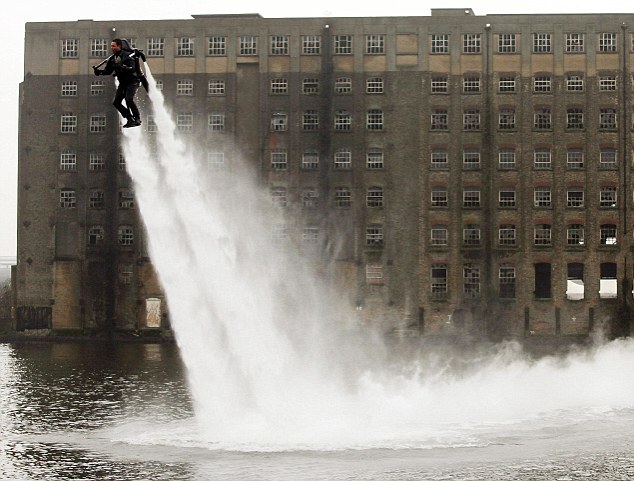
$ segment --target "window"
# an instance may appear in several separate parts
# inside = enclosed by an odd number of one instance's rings
[[[584,154],[583,150],[575,148],[571,148],[567,150],[567,165],[568,169],[584,169]]]
[[[615,298],[618,296],[617,265],[616,263],[600,263],[600,285],[599,298]]]
[[[463,93],[476,93],[480,92],[480,76],[464,76],[463,79]]]
[[[584,191],[582,187],[572,187],[567,190],[567,207],[576,208],[580,208],[584,207]]]
[[[431,93],[448,93],[448,76],[433,76],[431,79]]]
[[[304,78],[302,82],[302,90],[303,94],[311,95],[312,94],[319,94],[319,79],[315,78]]]
[[[244,56],[252,56],[257,55],[257,37],[248,35],[239,37],[239,55]]]
[[[481,241],[481,230],[479,225],[475,224],[466,224],[463,228],[463,245],[468,247],[479,246]]]
[[[498,165],[500,169],[508,170],[516,168],[516,153],[515,149],[501,149],[498,154]]]
[[[275,78],[271,79],[270,88],[270,94],[288,94],[288,80],[285,78]]]
[[[605,186],[601,187],[600,194],[600,199],[599,206],[603,208],[617,208],[617,188],[612,186]]]
[[[352,54],[352,45],[353,37],[350,35],[335,35],[334,40],[334,53],[338,55]]]
[[[183,132],[193,132],[193,113],[189,112],[185,112],[183,113],[178,113],[176,118],[176,122],[178,131]]]
[[[134,233],[132,225],[122,225],[118,227],[118,241],[119,245],[124,246],[130,246],[134,245]]]
[[[277,223],[272,226],[271,231],[271,238],[275,245],[283,245],[288,239],[288,228],[286,224],[281,223]]]
[[[105,159],[103,153],[99,152],[91,152],[89,155],[89,171],[101,171],[105,170]]]
[[[534,113],[534,128],[540,130],[547,130],[552,128],[551,117],[551,109],[547,107],[542,107],[536,109]]]
[[[75,171],[77,167],[77,158],[75,150],[65,149],[60,153],[60,170],[65,171]]]
[[[549,187],[535,187],[534,192],[534,207],[540,208],[551,207],[552,198],[551,191]]]
[[[505,190],[499,190],[499,207],[504,208],[516,208],[516,194],[515,190],[507,189]]]
[[[515,109],[511,108],[504,108],[500,110],[498,116],[498,126],[500,130],[511,130],[515,129]]]
[[[617,130],[617,112],[615,108],[601,108],[599,112],[599,128],[603,130]]]
[[[441,300],[446,299],[448,295],[447,272],[447,264],[432,264],[431,269],[431,283],[430,281],[431,295],[432,299]]]
[[[302,153],[301,168],[304,170],[317,170],[319,167],[319,152],[310,150]]]
[[[104,227],[100,225],[94,225],[89,227],[88,232],[88,245],[99,245],[103,244],[105,233]]]
[[[539,148],[534,150],[534,168],[540,170],[546,170],[551,168],[552,162],[551,163],[552,157],[550,149]]]
[[[89,131],[92,133],[101,133],[106,131],[106,114],[94,114],[90,116],[89,125]]]
[[[373,224],[366,227],[366,247],[382,247],[384,242],[383,233],[383,225]]]
[[[119,153],[118,158],[118,167],[119,171],[125,171],[126,169],[126,160],[123,154]]]
[[[367,207],[383,207],[384,204],[383,189],[384,188],[375,186],[368,188],[366,196],[366,203]]]
[[[89,193],[89,198],[88,207],[91,209],[105,209],[105,195],[103,189],[91,189]]]
[[[211,36],[207,38],[207,55],[212,56],[226,56],[226,36]]]
[[[606,53],[617,52],[617,33],[599,33],[599,52]]]
[[[158,127],[155,120],[154,116],[152,114],[148,114],[147,117],[147,131],[150,132],[156,132],[158,131]]]
[[[599,91],[615,91],[617,87],[616,77],[612,75],[604,75],[599,77]]]
[[[551,92],[552,88],[552,84],[551,77],[547,75],[541,75],[533,77],[533,91],[537,93],[547,93]]]
[[[164,38],[147,38],[147,56],[153,57],[164,56],[164,47],[165,43]]]
[[[580,246],[585,244],[584,236],[585,238],[584,229],[584,224],[567,224],[567,245],[572,246]]]
[[[305,131],[314,131],[319,129],[319,115],[318,111],[314,110],[307,110],[303,112],[302,119],[302,129]]]
[[[338,208],[347,208],[351,207],[351,190],[346,187],[339,187],[335,189],[335,206]]]
[[[583,129],[584,125],[583,120],[583,109],[579,108],[568,108],[567,111],[567,120],[566,129]]]
[[[472,34],[463,34],[463,53],[481,53],[481,34],[477,33]]]
[[[92,82],[91,80],[90,91],[90,95],[92,96],[96,96],[103,95],[105,92],[105,82],[102,80],[93,80]]]
[[[463,112],[463,130],[468,131],[475,131],[480,130],[480,113],[479,109],[468,109]]]
[[[351,156],[352,154],[350,149],[340,149],[335,152],[334,157],[334,170],[350,170],[352,166],[352,161]]]
[[[77,94],[77,82],[75,81],[63,81],[61,85],[61,96],[76,96]]]
[[[318,190],[313,187],[307,187],[302,190],[302,207],[309,209],[316,208],[319,204],[319,194]]]
[[[218,96],[225,95],[225,81],[218,79],[210,79],[208,82],[208,95]]]
[[[320,51],[321,45],[321,37],[318,35],[308,35],[306,36],[302,36],[302,54],[309,55],[316,55],[320,54],[321,50]]]
[[[617,168],[617,153],[616,149],[610,148],[601,148],[599,154],[599,167],[606,169],[613,169]]]
[[[384,155],[382,150],[378,149],[372,149],[367,152],[367,158],[366,167],[370,170],[379,170],[384,168]]]
[[[60,129],[61,133],[75,133],[77,126],[77,116],[71,113],[65,113],[61,115],[61,125]]]
[[[516,48],[516,34],[506,33],[508,34],[498,34],[498,53],[516,53],[517,49]]]
[[[74,189],[64,188],[60,190],[60,195],[59,199],[60,203],[60,207],[66,209],[74,209],[76,206],[76,193]]]
[[[367,111],[366,118],[366,125],[368,130],[383,130],[384,122],[384,114],[382,110],[378,109],[371,109]]]
[[[583,75],[575,74],[570,74],[566,76],[566,87],[567,91],[584,91],[584,80]]]
[[[500,76],[498,83],[498,89],[500,93],[509,92],[515,92],[516,88],[516,80],[514,76]]]
[[[289,55],[289,37],[286,35],[274,35],[270,37],[270,55]]]
[[[546,246],[551,245],[551,224],[536,224],[534,227],[534,244],[537,246]]]
[[[181,96],[192,96],[194,87],[193,80],[187,79],[183,79],[181,80],[177,80],[176,95]]]
[[[617,226],[614,224],[601,224],[600,229],[600,245],[617,245]]]
[[[498,232],[498,242],[500,246],[516,246],[516,226],[513,224],[500,224]]]
[[[271,120],[270,127],[271,131],[278,131],[276,132],[286,131],[288,128],[288,116],[286,112],[273,112],[271,116]]]
[[[303,228],[302,235],[302,240],[303,244],[308,245],[313,245],[318,243],[319,239],[319,227],[313,226],[307,226]]]
[[[384,93],[384,82],[382,77],[371,77],[366,80],[366,94],[380,94]]]
[[[211,112],[208,116],[208,131],[225,131],[225,112]]]
[[[162,79],[155,79],[155,86],[157,91],[162,92],[164,87],[164,83]]]
[[[533,53],[550,53],[552,48],[552,41],[550,33],[533,33]]]
[[[499,297],[505,299],[514,299],[516,296],[516,275],[515,268],[510,266],[499,266]]]
[[[352,87],[352,79],[349,77],[339,77],[335,79],[334,89],[335,93],[340,94],[347,94],[351,93]]]
[[[338,110],[335,112],[334,127],[335,131],[351,131],[352,115],[348,111],[344,110]]]
[[[431,116],[431,130],[439,131],[438,130],[444,131],[448,130],[448,110],[443,108],[444,109],[433,109]]]
[[[178,37],[176,40],[176,56],[194,56],[194,38],[190,37]]]
[[[476,188],[465,188],[463,191],[463,207],[468,208],[473,208],[480,207],[480,190]]]
[[[118,204],[119,208],[124,209],[132,209],[135,205],[133,191],[125,189],[127,190],[120,190],[118,193]]]
[[[448,34],[431,34],[431,54],[445,54],[449,53],[449,38]]]
[[[473,149],[465,149],[463,152],[463,169],[468,170],[476,170],[480,169],[480,154],[479,150]]]
[[[288,166],[287,153],[285,149],[275,149],[271,151],[271,168],[274,170],[286,170]]]
[[[366,35],[366,54],[385,54],[385,35]]]
[[[551,299],[551,263],[536,263],[534,266],[534,290],[535,298],[540,299]]]
[[[208,151],[207,154],[207,169],[211,171],[217,171],[222,170],[225,166],[225,156],[224,152],[220,151]]]
[[[431,227],[430,238],[430,242],[432,246],[448,246],[448,228],[444,225],[435,225]]]
[[[448,159],[448,155],[446,149],[436,148],[438,149],[432,149],[430,156],[431,162],[431,168],[435,170],[445,170],[449,168]]]
[[[109,47],[109,42],[102,38],[103,39],[90,39],[90,55],[93,57],[105,57],[108,55]]]
[[[475,299],[479,298],[480,294],[480,270],[479,266],[472,264],[465,264],[463,267],[463,294],[466,299]]]
[[[366,282],[369,284],[383,284],[383,266],[378,265],[366,264]]]
[[[565,39],[566,43],[565,48],[566,53],[580,53],[584,52],[584,33],[567,33]]]
[[[79,39],[62,39],[60,45],[60,52],[61,58],[78,58]]]
[[[431,207],[448,207],[448,193],[446,189],[437,188],[433,188],[431,192]]]

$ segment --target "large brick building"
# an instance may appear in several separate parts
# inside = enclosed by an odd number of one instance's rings
[[[249,160],[280,207],[298,213],[296,234],[307,240],[337,238],[335,259],[363,315],[388,327],[406,327],[423,334],[584,335],[603,323],[616,335],[629,332],[633,273],[632,97],[634,84],[634,15],[476,15],[469,9],[433,9],[430,17],[265,19],[258,15],[195,15],[192,19],[153,21],[80,21],[26,24],[25,75],[20,98],[18,250],[16,328],[100,332],[148,329],[168,331],[167,317],[155,315],[163,297],[151,265],[120,146],[117,112],[112,108],[113,81],[92,75],[91,67],[109,54],[110,38],[124,37],[143,50],[181,131],[207,146],[209,167],[220,168],[238,154]],[[153,122],[146,116],[143,127],[153,136]]]

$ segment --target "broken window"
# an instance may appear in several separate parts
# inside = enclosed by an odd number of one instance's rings
[[[569,263],[567,267],[567,278],[566,297],[570,300],[580,300],[584,299],[584,283],[583,279],[584,273],[584,264],[580,263]]]
[[[600,263],[600,285],[599,298],[616,298],[618,290],[617,283],[617,267],[616,263]]]

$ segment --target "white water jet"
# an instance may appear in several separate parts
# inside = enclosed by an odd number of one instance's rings
[[[269,198],[234,158],[225,171],[209,171],[205,166],[200,147],[186,141],[187,134],[179,136],[159,90],[151,88],[149,94],[158,131],[154,136],[139,129],[125,130],[124,152],[147,233],[151,258],[166,294],[173,328],[184,360],[202,436],[209,446],[231,449],[313,449],[369,447],[427,447],[437,445],[471,445],[479,443],[467,428],[495,423],[505,425],[572,410],[580,416],[596,412],[631,408],[634,402],[634,344],[630,341],[617,341],[561,358],[548,357],[532,362],[512,343],[462,361],[466,369],[448,369],[451,359],[420,354],[399,369],[393,365],[379,368],[385,359],[384,348],[370,333],[361,333],[343,295],[333,295],[289,242],[282,249],[271,239],[271,226],[281,218],[269,204]],[[148,79],[155,85],[149,68]]]

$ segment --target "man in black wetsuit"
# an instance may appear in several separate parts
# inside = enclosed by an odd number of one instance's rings
[[[113,54],[107,61],[103,71],[93,66],[95,75],[109,75],[113,73],[117,78],[119,82],[114,99],[113,105],[127,121],[123,128],[134,127],[141,125],[140,113],[134,101],[135,94],[138,89],[140,82],[134,51],[130,48],[127,42],[115,37],[111,42],[111,49]],[[122,104],[125,98],[125,106]]]

